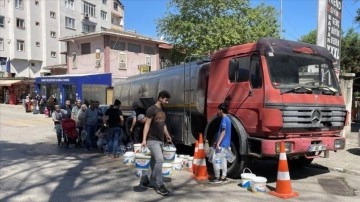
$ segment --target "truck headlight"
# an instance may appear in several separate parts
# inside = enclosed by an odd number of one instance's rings
[[[291,153],[292,143],[290,142],[284,142],[285,146],[285,153]],[[280,146],[281,142],[276,142],[275,149],[276,149],[276,153],[279,154],[280,152]]]
[[[344,149],[345,147],[345,140],[343,139],[335,139],[334,144],[334,149]]]

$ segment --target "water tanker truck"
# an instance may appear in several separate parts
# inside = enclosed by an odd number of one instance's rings
[[[229,107],[229,115],[232,125],[231,150],[236,156],[236,160],[228,166],[228,177],[239,177],[248,159],[253,158],[278,158],[281,141],[285,143],[287,157],[290,165],[303,166],[310,164],[315,157],[329,157],[329,152],[344,149],[345,145],[345,140],[340,133],[347,121],[347,113],[344,102],[334,70],[334,59],[327,49],[315,45],[272,38],[261,38],[257,42],[234,46],[217,51],[209,59],[186,63],[176,66],[130,77],[125,81],[120,82],[114,85],[114,97],[121,100],[124,114],[130,114],[134,102],[139,102],[146,108],[153,104],[157,98],[157,93],[164,89],[171,93],[171,99],[165,109],[167,114],[167,125],[175,144],[193,145],[201,132],[211,146],[218,129],[220,121],[217,115],[217,106],[225,101]]]

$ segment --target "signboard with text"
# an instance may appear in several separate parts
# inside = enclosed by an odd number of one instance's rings
[[[342,5],[342,0],[318,0],[319,7],[318,14],[318,20],[317,41],[317,45],[327,48],[332,55],[337,59],[338,66],[334,68],[338,78],[340,71],[340,61],[341,39],[341,27]]]

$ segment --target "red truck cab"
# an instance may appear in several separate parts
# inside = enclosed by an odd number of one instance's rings
[[[326,158],[330,151],[343,149],[345,145],[345,139],[339,134],[345,124],[347,113],[339,85],[333,69],[334,58],[325,48],[305,43],[269,38],[263,38],[255,43],[235,46],[218,51],[212,56],[209,71],[206,105],[207,119],[210,120],[205,132],[207,139],[211,142],[216,130],[217,124],[216,120],[217,106],[223,102],[229,103],[229,115],[232,121],[233,128],[232,133],[232,146],[237,152],[237,160],[229,169],[232,176],[238,177],[244,166],[244,162],[247,157],[265,158],[278,156],[281,141],[285,142],[289,162],[298,166],[308,165],[316,157],[323,153]]]

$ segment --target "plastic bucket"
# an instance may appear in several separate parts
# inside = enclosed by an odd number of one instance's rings
[[[150,166],[150,160],[151,156],[149,156],[142,154],[135,154],[135,168],[139,170],[148,170]]]
[[[173,168],[173,164],[171,163],[163,163],[162,170],[162,175],[165,176],[170,176],[172,172]]]
[[[266,185],[267,179],[264,177],[259,177],[261,176],[257,177],[256,177],[251,180],[251,188],[252,192],[266,192]]]
[[[173,164],[173,170],[181,170],[183,166],[182,163],[182,159],[177,158],[172,164]]]
[[[189,159],[190,155],[179,155],[179,158],[183,159],[182,160],[182,164],[183,166],[187,166],[188,162],[188,157]]]
[[[188,157],[188,161],[186,165],[188,168],[192,168],[193,162],[194,157],[190,157],[192,156]]]
[[[176,154],[176,149],[174,145],[168,144],[163,147],[163,157],[165,162],[174,162]]]
[[[141,144],[135,144],[133,145],[134,149],[134,153],[141,153]]]
[[[133,152],[126,152],[124,155],[124,161],[123,161],[125,165],[134,165],[135,161],[135,153]]]
[[[249,168],[245,168],[243,171],[243,173],[241,175],[242,182],[241,185],[243,188],[247,188],[251,186],[251,183],[252,179],[256,178],[256,175],[252,173],[250,169]],[[248,170],[251,173],[247,173],[244,171]]]

